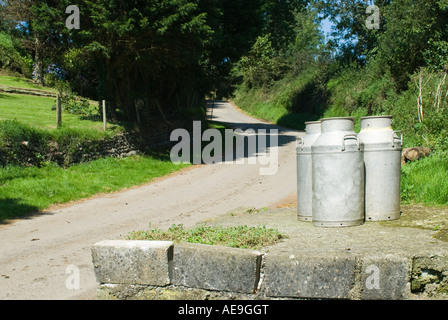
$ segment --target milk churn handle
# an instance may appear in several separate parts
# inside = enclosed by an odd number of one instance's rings
[[[402,131],[394,131],[392,134],[392,148],[395,148],[395,136],[396,134],[400,134],[401,144],[402,147],[403,145],[403,135]]]
[[[304,144],[304,138],[302,137],[297,137],[296,142],[296,149],[299,149],[300,144],[302,146],[300,150],[301,150],[305,149],[303,148]]]
[[[351,137],[355,138],[357,140],[358,146],[358,150],[360,150],[360,142],[358,136],[355,134],[348,134],[343,137],[342,145],[342,149],[343,153],[346,149],[346,147],[345,142],[346,138]]]

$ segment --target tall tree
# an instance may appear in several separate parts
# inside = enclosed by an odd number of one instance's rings
[[[305,0],[285,0],[281,1],[275,0],[264,0],[263,10],[265,19],[264,34],[270,34],[270,38],[273,48],[278,51],[285,50],[294,40],[296,36],[296,32],[297,22],[296,15],[301,12],[304,13],[309,1]]]
[[[198,10],[198,6],[195,2],[183,0],[132,2],[124,0],[111,0],[85,1],[80,4],[80,9],[83,14],[81,31],[73,30],[72,35],[77,49],[71,59],[76,59],[76,55],[85,57],[94,62],[99,83],[99,98],[109,100],[112,105],[121,107],[131,119],[135,118],[134,98],[147,99],[161,111],[163,105],[167,108],[175,100],[175,95],[186,87],[191,88],[199,77],[198,70],[198,62],[201,57],[203,50],[211,35],[211,30],[206,23],[206,15]]]
[[[8,21],[10,27],[16,31],[15,34],[19,33],[19,38],[22,42],[24,47],[28,48],[33,54],[35,64],[33,77],[35,82],[40,84],[44,84],[44,62],[46,58],[56,57],[60,52],[61,45],[64,41],[62,38],[63,35],[62,30],[64,26],[63,21],[63,14],[66,1],[16,0],[9,0],[4,3],[3,10],[0,12],[3,20]]]
[[[378,49],[381,56],[381,60],[389,67],[399,89],[406,89],[410,76],[420,67],[426,66],[431,59],[425,60],[425,55],[430,58],[440,47],[442,50],[444,45],[448,39],[447,25],[448,21],[448,8],[443,6],[443,2],[438,0],[417,1],[409,0],[395,0],[383,12],[386,23],[385,30],[380,34]],[[433,59],[432,63],[436,65],[439,64]]]
[[[265,17],[263,7],[265,0],[253,0],[249,1],[243,0],[202,0],[198,2],[201,10],[207,14],[207,23],[211,28],[213,32],[213,36],[206,48],[206,67],[209,76],[208,81],[214,89],[218,89],[218,94],[222,95],[226,95],[230,94],[232,87],[232,79],[229,75],[232,68],[242,56],[248,53],[258,36],[262,34],[265,22]]]
[[[361,64],[365,63],[368,57],[375,54],[375,49],[378,45],[378,36],[384,28],[384,11],[390,4],[392,0],[378,0],[374,2],[380,11],[380,30],[370,29],[365,25],[369,15],[366,11],[368,5],[373,1],[359,0],[336,1],[328,0],[314,0],[314,5],[319,11],[323,19],[328,19],[333,23],[334,27],[332,34],[334,45],[343,61],[351,62],[355,61]]]

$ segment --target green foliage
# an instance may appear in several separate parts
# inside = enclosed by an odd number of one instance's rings
[[[5,32],[0,32],[0,69],[2,68],[7,69],[25,74],[29,74],[31,67],[31,61],[22,55],[18,50],[19,45],[17,41]]]
[[[409,85],[409,89],[403,92],[394,100],[391,99],[385,103],[385,107],[395,118],[395,126],[404,132],[405,136],[405,146],[409,147],[416,146],[425,146],[437,151],[444,151],[448,150],[447,137],[447,130],[448,122],[447,113],[448,101],[447,97],[448,89],[448,85],[445,80],[445,74],[431,71],[427,69],[422,69],[413,75]],[[421,116],[419,116],[418,102],[419,96],[421,99]]]
[[[65,28],[65,8],[72,3],[68,0],[56,1],[31,1],[9,0],[0,9],[2,27],[25,44],[26,51],[35,61],[34,80],[52,85],[55,79],[44,71],[46,66],[53,63],[67,72],[65,76],[73,90],[93,100],[107,99],[114,108],[120,109],[113,117],[124,116],[129,120],[136,120],[135,99],[146,101],[140,117],[151,117],[157,112],[168,121],[185,116],[183,109],[201,109],[204,96],[211,90],[229,91],[229,74],[232,64],[248,51],[263,28],[265,16],[262,8],[264,4],[263,0],[245,1],[205,0],[133,1],[109,0],[93,1],[83,0],[76,3],[81,13],[81,27],[78,31]]]
[[[317,12],[310,8],[306,10],[299,5],[296,9],[289,12],[289,25],[294,21],[295,27],[286,31],[284,24],[273,24],[270,28],[276,27],[276,36],[269,34],[259,37],[249,53],[236,64],[233,72],[241,81],[234,94],[234,99],[239,106],[253,115],[262,118],[287,126],[303,129],[303,122],[318,116],[324,106],[326,98],[326,83],[329,72],[327,63],[318,59],[322,38],[315,22]],[[284,31],[281,42],[284,46],[276,51],[272,42]],[[279,15],[288,5],[277,4],[281,7],[274,11]]]
[[[20,163],[24,165],[40,165],[44,160],[45,162],[44,156],[47,152],[48,136],[46,132],[38,129],[32,128],[15,120],[10,121],[0,121],[0,167],[10,163]]]
[[[350,67],[345,67],[328,81],[327,87],[329,95],[328,103],[329,109],[335,110],[340,109],[344,115],[349,115],[356,112],[360,109],[364,109],[365,116],[384,114],[385,110],[385,104],[388,99],[395,99],[396,94],[393,88],[393,82],[389,74],[379,70],[378,65],[375,61],[365,67],[361,67],[353,63]]]
[[[88,118],[92,118],[95,116],[100,117],[98,105],[92,106],[90,102],[87,98],[80,97],[74,93],[69,91],[61,95],[61,107],[64,112],[75,115],[79,115]],[[56,101],[51,110],[56,110]]]
[[[274,49],[279,52],[287,50],[289,45],[296,39],[296,28],[298,27],[296,15],[304,12],[309,1],[299,0],[280,1],[270,0],[264,1],[263,11],[265,12],[265,26],[263,32],[265,34],[270,34],[270,38]]]
[[[122,109],[129,119],[135,119],[134,99],[150,99],[146,107],[161,105],[168,110],[179,110],[179,101],[183,101],[182,106],[191,107],[194,103],[183,94],[202,93],[202,71],[199,63],[210,40],[213,33],[206,20],[206,14],[202,12],[196,2],[183,0],[159,1],[150,1],[139,4],[122,1],[117,3],[105,0],[103,1],[83,1],[80,9],[84,12],[83,29],[78,33],[73,32],[78,48],[71,49],[66,56],[66,61],[73,65],[79,57],[85,57],[99,78],[98,92],[101,98]]]
[[[280,57],[277,56],[270,40],[270,34],[258,37],[256,41],[248,55],[242,57],[236,65],[233,72],[236,77],[241,77],[243,86],[249,89],[254,88],[266,88],[272,85],[274,81],[279,80],[286,68],[285,64]]]
[[[365,64],[367,59],[374,55],[378,42],[378,38],[379,34],[378,30],[368,30],[365,23],[367,18],[366,9],[369,1],[357,0],[344,1],[322,0],[314,0],[314,5],[323,18],[328,18],[334,25],[332,32],[332,38],[329,42],[329,46],[332,47],[337,54],[337,59],[346,65],[355,62],[361,64]],[[381,25],[384,25],[384,18],[383,14],[392,1],[389,0],[378,0],[373,2],[380,8]]]
[[[447,69],[448,65],[448,41],[429,39],[430,48],[424,52],[424,58],[427,64],[431,69],[435,71]]]
[[[146,240],[173,241],[179,243],[184,242],[205,244],[210,245],[218,245],[238,248],[257,249],[273,244],[286,237],[275,229],[268,229],[264,226],[253,227],[243,226],[229,227],[201,225],[190,229],[185,229],[183,225],[174,225],[166,231],[156,228],[145,231],[135,231],[130,233],[127,237],[128,240]]]
[[[325,88],[322,88],[319,80],[318,69],[309,69],[306,73],[302,73],[300,77],[295,77],[289,76],[275,82],[268,90],[262,89],[245,91],[242,87],[235,92],[235,101],[237,105],[249,113],[259,118],[265,119],[283,126],[299,129],[304,129],[304,122],[311,120],[317,120],[319,117],[319,112],[325,105]]]
[[[294,74],[298,74],[307,69],[309,66],[314,64],[316,60],[322,52],[323,37],[318,27],[317,11],[311,8],[311,9],[299,11],[295,13],[294,38],[287,46],[286,53],[291,70]]]
[[[430,40],[437,31],[439,27],[439,19],[443,19],[444,13],[439,10],[435,0],[424,1],[400,0],[394,1],[384,10],[383,14],[387,22],[384,32],[381,34],[378,48],[380,57],[390,69],[393,76],[399,89],[406,89],[409,80],[409,76],[419,67],[424,65],[424,52],[429,49]]]

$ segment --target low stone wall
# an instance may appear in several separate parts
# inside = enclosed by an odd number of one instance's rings
[[[9,164],[29,166],[39,166],[44,161],[56,162],[60,166],[67,167],[75,164],[87,162],[107,157],[113,157],[117,158],[130,156],[145,152],[148,148],[155,149],[171,146],[169,131],[155,135],[145,136],[135,136],[129,133],[119,133],[111,137],[97,140],[84,140],[79,137],[73,137],[70,141],[66,141],[66,144],[60,145],[55,150],[50,151],[49,141],[42,138],[41,141],[10,141],[6,140],[4,146],[0,147],[0,166],[4,166]]]
[[[405,257],[390,255],[382,255],[363,257],[350,255],[326,256],[311,256],[301,253],[297,255],[283,252],[264,252],[215,246],[183,243],[175,245],[171,242],[145,241],[103,241],[92,246],[92,259],[98,284],[97,299],[198,300],[257,299],[375,299],[392,300],[409,299],[412,287],[416,286],[427,278],[428,273],[441,277],[437,283],[445,285],[448,280],[447,271],[448,257],[437,257],[435,264],[435,257]]]

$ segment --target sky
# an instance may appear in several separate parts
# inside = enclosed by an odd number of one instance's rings
[[[325,42],[332,38],[331,35],[331,29],[333,25],[333,23],[327,18],[321,22],[321,29],[325,37]]]
[[[332,24],[329,19],[326,19],[322,21],[322,25],[321,28],[324,33],[324,34],[327,38],[328,35],[331,31]]]

